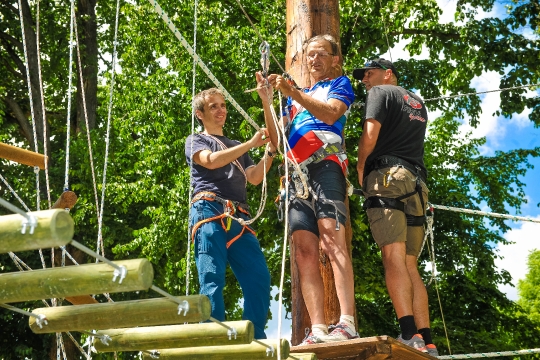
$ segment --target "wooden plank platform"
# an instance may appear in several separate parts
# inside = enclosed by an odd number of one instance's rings
[[[370,337],[338,342],[301,346],[293,346],[290,351],[292,356],[296,353],[315,353],[319,360],[330,359],[365,360],[378,360],[389,359],[412,360],[430,359],[436,360],[437,358],[418,351],[397,341],[397,340],[383,334],[382,336]]]

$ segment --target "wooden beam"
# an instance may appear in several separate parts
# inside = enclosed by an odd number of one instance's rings
[[[54,209],[71,209],[75,204],[77,200],[77,196],[73,191],[65,190],[61,195],[57,201],[56,201],[52,207]]]
[[[259,340],[261,343],[273,346],[274,350],[273,356],[267,353],[267,346],[261,344],[256,342],[246,345],[215,346],[203,347],[195,347],[179,349],[172,349],[158,350],[160,354],[159,357],[160,360],[246,360],[266,360],[277,359],[277,350],[278,340]],[[281,338],[281,358],[286,360],[289,355],[290,346],[287,340]],[[143,353],[143,360],[151,360],[152,358],[149,354]]]
[[[45,170],[45,163],[48,159],[47,156],[34,152],[30,151],[14,146],[3,143],[0,143],[0,158],[2,158],[16,162],[22,164],[32,166],[38,166],[41,170]]]
[[[237,331],[237,335],[228,335],[228,329],[220,324],[212,323],[160,326],[131,328],[125,329],[115,329],[99,331],[98,335],[108,335],[111,339],[106,346],[99,338],[94,338],[94,346],[98,352],[134,351],[158,349],[162,349],[179,348],[199,346],[225,346],[245,344],[250,344],[254,338],[254,325],[249,321],[235,321],[224,323]]]
[[[209,320],[211,312],[209,297],[201,295],[175,297],[180,301],[187,301],[190,310],[184,316],[184,312],[178,315],[178,303],[166,298],[157,298],[119,302],[42,308],[34,309],[34,314],[42,314],[48,319],[48,325],[39,328],[33,317],[29,317],[29,326],[34,333],[47,333],[89,330],[93,329],[97,330],[128,327],[179,324],[186,322],[197,322]]]
[[[32,233],[28,224],[24,234],[21,232],[23,221],[27,221],[22,215],[16,214],[0,216],[0,253],[17,252],[21,251],[64,246],[72,240],[74,232],[74,223],[71,217],[65,210],[47,210],[29,213],[29,215],[34,217],[38,222]]]
[[[316,354],[314,353],[296,353],[292,354],[290,353],[288,358],[285,360],[316,360],[318,359]]]
[[[119,275],[113,283],[115,269],[109,265],[103,263],[44,269],[24,272],[8,273],[0,274],[0,303],[8,303],[53,298],[62,298],[68,296],[75,296],[100,293],[109,293],[146,290],[152,285],[153,277],[153,269],[151,263],[146,259],[135,259],[114,262],[120,266],[124,266],[127,270],[126,277],[120,282]]]
[[[318,359],[353,358],[356,360],[377,360],[388,359],[415,360],[430,359],[435,360],[437,359],[406,345],[390,337],[384,335],[382,336],[370,337],[337,342],[324,343],[312,345],[300,346],[293,346],[291,349],[291,355],[295,356],[296,353],[312,352],[316,354]]]

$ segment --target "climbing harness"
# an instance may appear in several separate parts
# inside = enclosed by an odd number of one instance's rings
[[[223,228],[227,232],[230,230],[232,221],[233,219],[240,222],[240,223],[243,227],[240,233],[231,240],[227,242],[226,247],[228,248],[237,240],[241,237],[246,229],[254,235],[256,235],[255,231],[248,226],[245,221],[241,222],[238,220],[244,220],[240,218],[233,218],[233,216],[237,211],[250,216],[249,210],[249,206],[246,204],[221,198],[214,193],[205,191],[196,194],[191,201],[191,205],[201,200],[214,201],[223,205],[223,213],[219,215],[198,221],[192,228],[191,237],[192,242],[194,242],[196,232],[201,225],[219,219]]]
[[[405,212],[404,208],[405,204],[401,201],[418,193],[420,199],[420,203],[423,204],[422,186],[421,182],[425,183],[426,175],[419,167],[413,165],[402,159],[391,156],[381,156],[373,161],[373,162],[366,172],[368,174],[374,170],[381,171],[378,169],[391,167],[390,170],[383,174],[383,186],[388,187],[393,179],[393,175],[401,168],[409,170],[412,174],[416,176],[416,185],[414,191],[395,198],[391,198],[378,196],[372,196],[366,199],[363,205],[364,210],[372,208],[378,208],[393,209]],[[406,218],[407,226],[423,226],[426,219],[425,213],[420,216],[405,214]]]

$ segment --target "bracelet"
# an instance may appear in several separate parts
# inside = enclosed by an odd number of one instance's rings
[[[268,156],[268,157],[273,158],[276,156],[276,153],[272,153],[272,152],[268,150],[266,153]]]

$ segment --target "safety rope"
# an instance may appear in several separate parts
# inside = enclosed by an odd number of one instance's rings
[[[98,236],[96,249],[101,249],[101,256],[105,254],[102,234],[103,224],[103,216],[105,199],[107,170],[109,154],[110,142],[111,114],[112,115],[113,98],[117,50],[117,39],[119,16],[120,0],[117,0],[116,7],[116,13],[113,44],[113,46],[110,88],[109,95],[108,114],[107,119],[105,143],[104,166],[102,178],[102,189],[100,206],[101,207],[98,213]]]
[[[188,225],[187,230],[186,260],[186,296],[188,296],[190,292],[190,283],[191,261],[191,235],[190,228]],[[189,175],[188,204],[188,219],[191,219],[191,206],[190,202],[193,196],[193,188],[192,184],[193,178],[193,140],[190,145],[190,156],[189,166],[190,168]],[[198,0],[195,0],[194,5],[194,26],[193,47],[193,51],[196,55],[197,47],[197,31],[198,15],[197,11],[198,7]],[[192,99],[194,99],[196,94],[196,75],[197,63],[194,57],[193,59],[192,76]],[[195,132],[195,109],[192,105],[191,120],[191,136],[194,136]]]
[[[65,157],[66,157],[64,190],[65,191],[69,190],[69,185],[70,149],[71,115],[72,87],[72,81],[73,73],[72,69],[73,63],[73,49],[74,43],[73,39],[74,25],[74,0],[69,1],[71,5],[70,14],[70,29],[69,52],[69,63],[68,86],[67,101],[66,140],[66,152]]]
[[[441,360],[460,359],[483,358],[495,357],[506,356],[527,355],[540,353],[540,347],[535,349],[531,349],[512,351],[493,352],[485,353],[464,354],[456,355],[450,355],[440,356],[437,358]]]
[[[385,35],[389,53],[390,61],[393,62],[392,58],[390,45],[388,37],[388,30],[386,24],[386,22],[384,16],[384,12],[382,11],[383,7],[382,4],[382,0],[379,0],[381,12],[381,18],[385,31]]]
[[[284,223],[284,233],[282,249],[282,258],[278,301],[278,339],[281,339],[282,325],[283,290],[284,285],[285,271],[286,258],[289,227],[289,221],[288,214],[289,204],[288,200],[289,196],[289,186],[288,163],[289,159],[284,155],[285,181],[285,201],[284,208],[285,206]],[[282,142],[283,146],[283,153],[287,154],[287,148],[288,142],[286,138],[285,130],[282,121],[275,119],[274,123],[280,131],[278,131],[278,138],[286,139]],[[278,360],[281,360],[281,350],[278,346]],[[281,105],[281,93],[279,93],[279,102]]]
[[[38,79],[40,90],[43,121],[43,138],[44,154],[46,157],[48,153],[48,149],[47,142],[48,144],[47,134],[46,107],[45,106],[43,84],[41,67],[40,52],[40,1],[38,0],[36,6],[36,41],[37,53],[38,75]],[[48,208],[52,207],[51,199],[49,179],[48,162],[49,161],[45,160],[44,165],[46,188],[47,192]]]
[[[25,61],[25,65],[30,106],[33,133],[34,141],[34,150],[37,154],[39,152],[37,138],[37,134],[35,121],[35,116],[33,104],[33,98],[31,88],[31,83],[29,65],[29,61],[27,51],[26,39],[25,34],[24,19],[22,9],[22,5],[21,0],[18,0],[19,13],[20,17],[23,46]],[[37,205],[36,207],[38,211],[40,210],[39,177],[39,168],[35,166],[34,170],[36,175],[36,201]],[[43,263],[44,266],[44,260]]]
[[[84,115],[86,126],[86,130],[89,153],[90,164],[92,177],[93,188],[96,206],[96,214],[99,219],[99,210],[100,208],[98,198],[96,180],[95,170],[93,158],[93,153],[92,149],[90,133],[87,110],[83,76],[82,71],[82,66],[80,58],[80,45],[78,35],[78,28],[74,12],[72,13],[74,25],[74,30],[76,42],[76,49],[78,65],[79,73],[79,80],[81,87],[81,93]],[[97,250],[99,251],[99,247]]]
[[[516,221],[523,221],[536,223],[540,223],[540,219],[536,219],[519,216],[504,214],[497,213],[487,212],[476,210],[472,210],[463,208],[459,208],[442,205],[438,205],[430,204],[433,208],[438,209],[464,213],[469,214],[479,215],[498,218],[508,219]]]
[[[259,132],[260,128],[255,122],[240,106],[232,97],[195,52],[193,49],[181,34],[165,12],[155,0],[149,0],[157,14],[161,16],[161,17],[184,47],[201,68],[220,90],[221,90],[225,97],[246,120]]]

